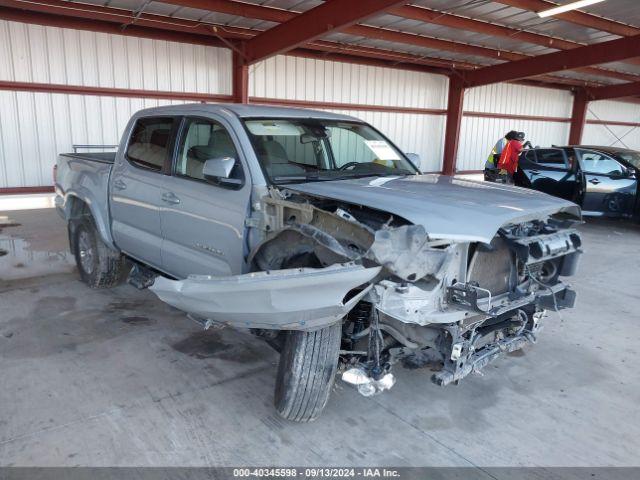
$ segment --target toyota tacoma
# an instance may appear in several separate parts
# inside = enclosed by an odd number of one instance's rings
[[[56,206],[67,222],[71,249],[83,281],[95,288],[114,286],[126,277],[137,288],[148,288],[163,301],[185,312],[205,328],[220,324],[242,329],[266,339],[280,354],[275,393],[275,409],[286,419],[305,422],[316,418],[325,407],[336,375],[366,396],[377,394],[394,386],[393,366],[430,367],[433,382],[443,386],[455,383],[503,355],[536,341],[546,311],[573,307],[576,293],[560,279],[574,275],[582,252],[580,235],[575,228],[581,218],[580,208],[571,202],[521,188],[438,175],[421,175],[418,156],[404,153],[375,128],[355,118],[321,111],[248,105],[195,104],[153,108],[137,112],[128,123],[117,152],[60,154],[56,170]]]

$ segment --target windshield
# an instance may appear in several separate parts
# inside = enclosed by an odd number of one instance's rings
[[[624,160],[630,163],[637,168],[640,168],[640,152],[628,151],[621,151],[616,153]]]
[[[248,119],[244,122],[258,159],[270,180],[274,183],[333,180],[369,176],[384,176],[416,174],[417,170],[404,156],[400,151],[373,128],[363,123],[310,119]]]

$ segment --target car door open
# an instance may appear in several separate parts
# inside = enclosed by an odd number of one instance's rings
[[[582,206],[585,213],[604,214],[614,216],[631,214],[633,211],[637,186],[635,177],[631,176],[625,167],[611,157],[603,153],[584,149],[576,149],[580,159],[580,167],[582,171],[584,190]]]
[[[530,188],[544,192],[554,196],[570,200],[574,200],[577,186],[576,175],[573,166],[567,159],[564,150],[557,148],[540,148],[530,150],[523,154],[520,161],[519,167],[525,177],[522,180],[529,183]]]

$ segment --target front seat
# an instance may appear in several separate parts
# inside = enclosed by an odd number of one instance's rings
[[[274,140],[264,140],[258,149],[258,154],[263,165],[270,176],[290,175],[298,173],[302,173],[306,172],[303,168],[291,163],[283,146],[278,142]]]
[[[207,145],[199,145],[191,147],[188,152],[187,173],[190,177],[204,179],[203,170],[204,164],[207,160],[217,158],[226,157],[237,158],[236,151],[231,139],[226,131],[222,130],[215,130],[211,135]]]

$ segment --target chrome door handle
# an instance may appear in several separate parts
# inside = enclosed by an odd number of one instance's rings
[[[536,175],[540,174],[541,173],[537,170],[530,170],[530,173]]]
[[[126,188],[126,184],[121,180],[115,180],[112,184],[114,189],[119,190],[125,190]]]
[[[180,199],[173,193],[171,192],[167,192],[162,194],[162,201],[166,202],[167,203],[176,205],[180,203]]]
[[[600,183],[602,183],[596,178],[594,179],[589,180],[589,182],[596,185]]]

